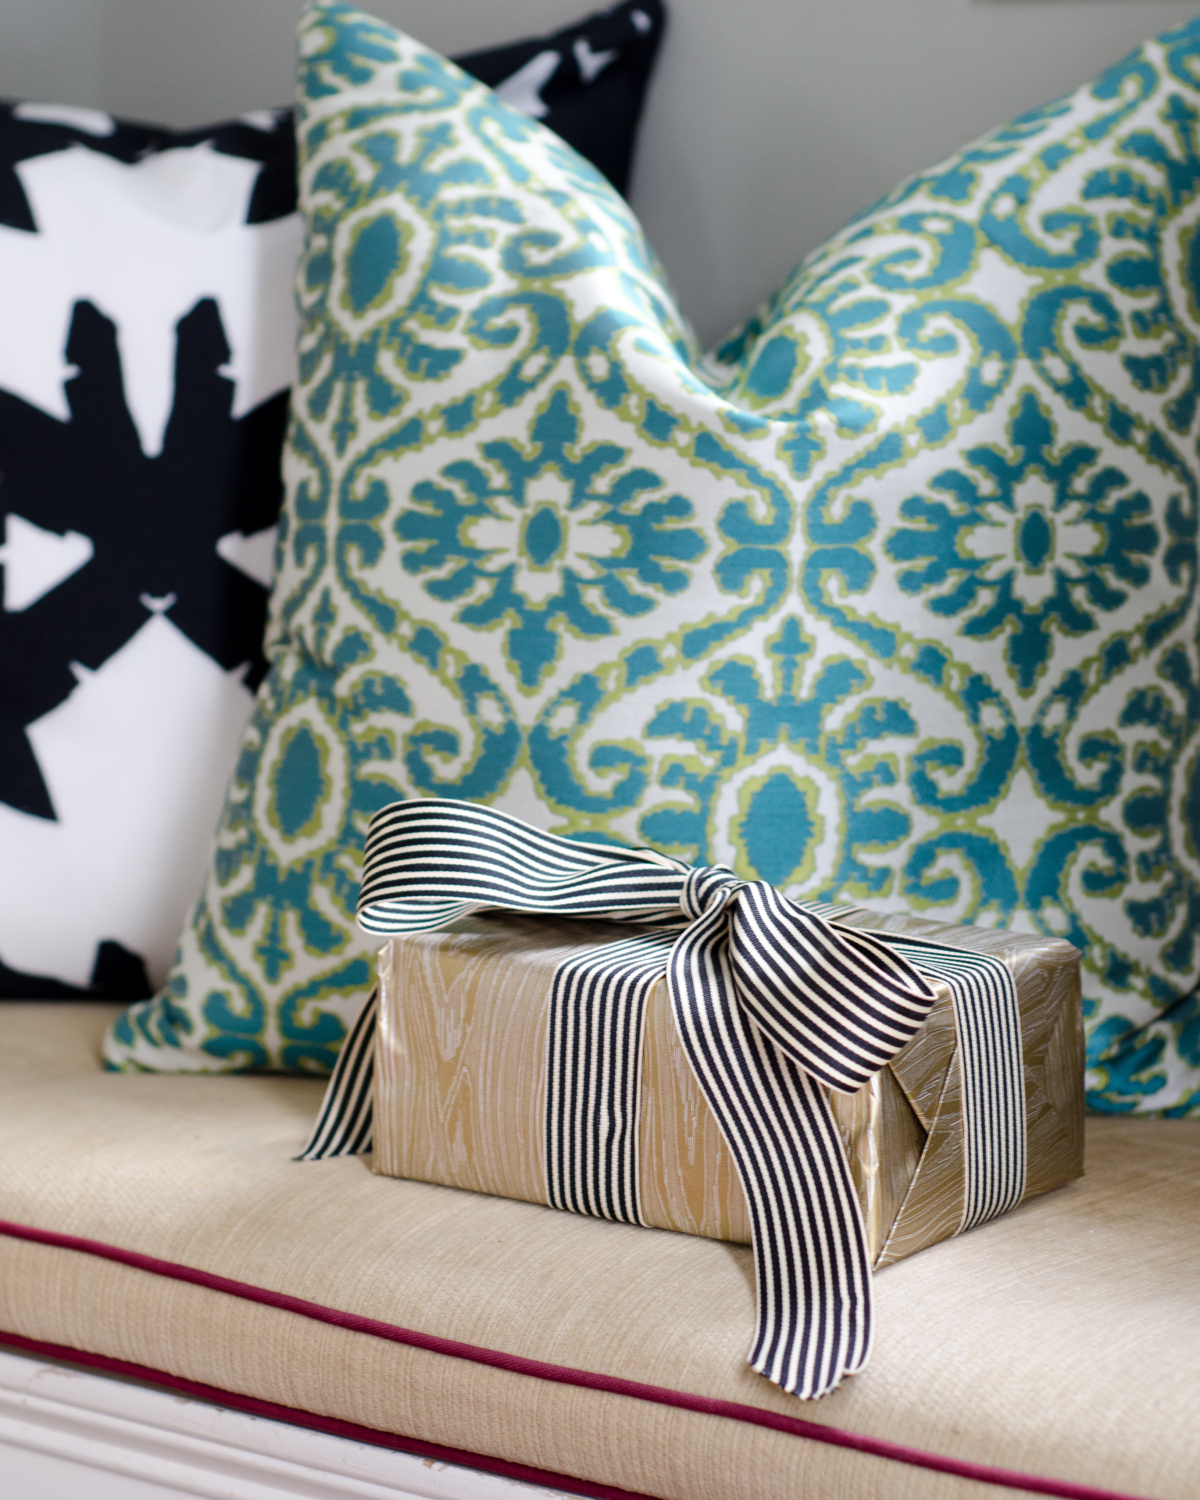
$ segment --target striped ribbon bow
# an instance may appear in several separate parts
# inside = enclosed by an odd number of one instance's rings
[[[869,933],[838,926],[788,900],[767,883],[743,881],[725,866],[694,868],[652,851],[576,842],[539,831],[497,810],[456,801],[429,799],[394,804],[375,815],[367,839],[358,921],[368,931],[386,935],[434,930],[472,912],[490,909],[573,918],[603,918],[680,931],[665,962],[673,1013],[686,1054],[734,1158],[750,1210],[757,1281],[757,1324],[751,1367],[788,1391],[805,1398],[823,1395],[866,1364],[873,1330],[870,1267],[861,1212],[841,1140],[818,1083],[842,1092],[856,1091],[896,1055],[921,1027],[935,1000],[935,991],[904,957]],[[330,1101],[369,1084],[373,1010],[348,1041],[305,1158],[330,1154]]]

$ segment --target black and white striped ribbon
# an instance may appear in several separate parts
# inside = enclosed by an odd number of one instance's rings
[[[378,991],[373,990],[346,1039],[323,1099],[321,1110],[306,1147],[296,1160],[316,1160],[338,1156],[364,1154],[373,1148],[374,1054],[377,1027]]]
[[[638,1146],[642,1043],[646,1002],[652,987],[662,978],[674,937],[646,934],[593,949],[562,963],[554,975],[550,1000],[545,1138],[548,1200],[553,1207],[642,1225]]]
[[[954,994],[979,991],[961,1032],[973,1059],[963,1066],[980,1084],[971,1104],[986,1112],[995,1079],[1020,1081],[1020,1042],[1012,977],[998,960],[836,925],[759,882],[744,882],[724,867],[692,868],[659,853],[568,841],[486,807],[432,799],[395,804],[375,815],[368,835],[359,924],[380,935],[433,930],[474,911],[497,910],[644,923],[658,931],[609,945],[560,967],[553,984],[547,1110],[548,1198],[559,1207],[640,1223],[636,1149],[642,1023],[647,992],[665,966],[675,1019],[686,1054],[737,1165],[751,1215],[759,1312],[751,1366],[799,1397],[821,1396],[867,1362],[872,1326],[870,1267],[861,1213],[840,1137],[818,1083],[845,1093],[859,1089],[915,1035],[936,998],[919,969],[949,977]],[[368,1033],[374,1032],[374,997],[346,1043],[304,1160],[369,1149]],[[968,1175],[983,1218],[1010,1205],[1017,1176],[1024,1185],[1023,1107],[1019,1151],[1009,1150],[995,1184],[986,1124],[970,1138],[967,1151],[983,1153]]]

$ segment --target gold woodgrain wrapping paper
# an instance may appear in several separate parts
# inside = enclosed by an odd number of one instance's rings
[[[549,1003],[553,975],[562,962],[582,950],[625,939],[630,929],[610,922],[575,922],[506,916],[468,918],[443,931],[395,938],[380,952],[380,1021],[377,1048],[373,1170],[377,1172],[546,1204],[544,1134]],[[963,1216],[965,1160],[956,1028],[948,986],[934,979],[939,998],[924,1027],[887,1068],[854,1095],[829,1094],[862,1206],[872,1261],[885,1266],[958,1231]],[[1027,1199],[1081,1175],[1083,1142],[1083,1041],[1078,952],[1061,940],[854,911],[839,922],[991,953],[1009,965],[1016,984],[1021,1018],[1028,1140]],[[751,1239],[746,1203],[733,1162],[678,1041],[664,977],[649,995],[644,1033],[640,1133],[640,1192],[644,1219],[654,1226],[744,1243]]]

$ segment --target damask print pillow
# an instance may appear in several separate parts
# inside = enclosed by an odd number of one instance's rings
[[[1153,41],[1077,94],[1022,118],[907,184],[809,258],[762,312],[706,361],[695,352],[629,209],[577,156],[425,48],[345,5],[310,8],[301,22],[302,369],[288,447],[282,553],[268,636],[272,665],[243,744],[208,876],[166,990],[119,1021],[105,1048],[113,1067],[327,1070],[371,981],[371,944],[352,927],[360,851],[367,818],[394,798],[436,795],[484,801],[571,837],[651,845],[697,863],[723,863],[800,895],[1062,934],[1084,950],[1095,1107],[1112,1110],[1200,1110],[1200,673],[1196,584],[1200,331],[1200,22]]]

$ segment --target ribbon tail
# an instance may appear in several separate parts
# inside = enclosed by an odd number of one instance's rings
[[[869,1360],[873,1330],[873,1303],[871,1267],[861,1209],[830,1107],[818,1085],[750,1023],[746,1030],[758,1045],[760,1074],[767,1079],[783,1144],[782,1163],[791,1147],[791,1181],[784,1189],[787,1212],[760,1225],[752,1208],[757,1273],[760,1288],[770,1283],[779,1287],[776,1306],[770,1309],[760,1291],[756,1336],[749,1360],[755,1370],[802,1398],[819,1397],[835,1389],[845,1375],[858,1373]]]
[[[869,1356],[873,1322],[870,1266],[860,1206],[828,1104],[818,1088],[744,1013],[736,995],[726,936],[728,916],[723,904],[708,909],[675,944],[668,970],[675,1017],[688,1058],[734,1158],[751,1214],[757,1282],[757,1333],[750,1357],[751,1367],[787,1391],[807,1400],[831,1392],[845,1375],[861,1370]]]
[[[373,989],[343,1046],[326,1090],[318,1118],[305,1149],[293,1160],[308,1161],[369,1153],[373,1145],[374,1061],[378,1011],[378,989]]]

